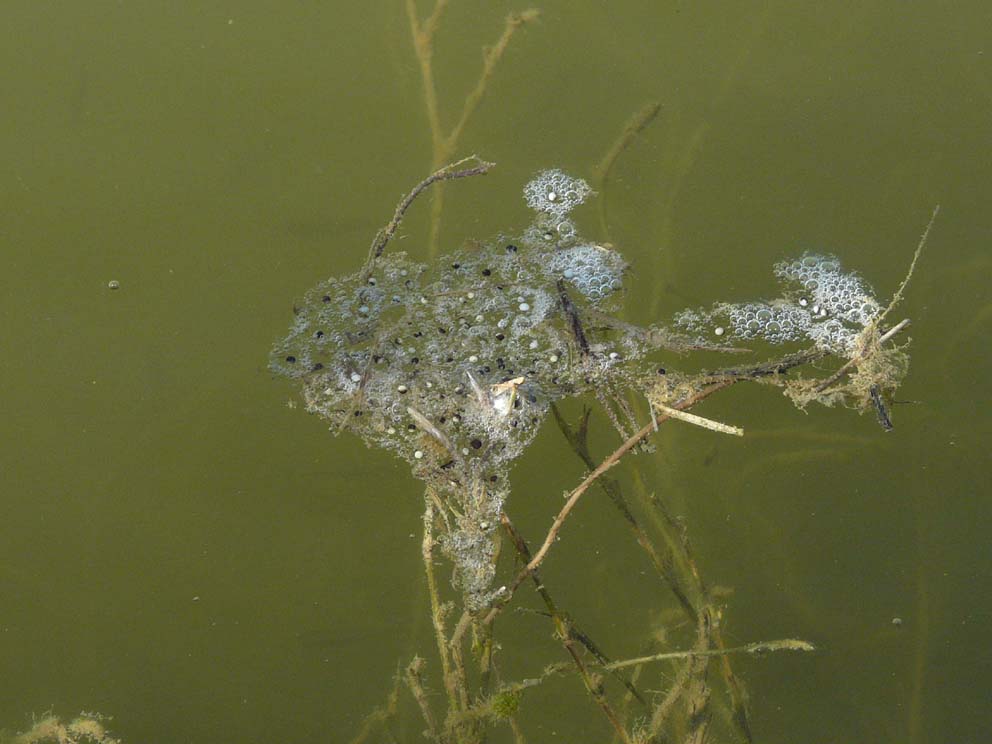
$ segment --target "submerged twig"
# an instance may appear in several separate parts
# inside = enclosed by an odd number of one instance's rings
[[[695,650],[668,652],[614,662],[604,665],[604,669],[618,669],[654,661],[710,656],[720,656],[736,653],[745,653],[755,655],[767,652],[780,651],[799,651],[808,652],[816,650],[814,645],[806,641],[795,639],[783,639],[766,642],[757,642],[735,647],[711,649],[703,651]]]
[[[415,657],[406,668],[404,679],[420,710],[426,724],[429,738],[436,742],[440,742],[437,725],[428,701],[422,678],[422,674],[426,661],[420,657]]]
[[[887,409],[882,399],[880,390],[878,384],[874,384],[869,387],[869,394],[876,412],[879,423],[885,431],[890,431],[894,428]]]
[[[636,137],[654,121],[661,109],[661,103],[657,101],[651,101],[634,114],[627,122],[622,131],[601,160],[593,169],[595,188],[601,192],[601,197],[598,203],[600,224],[604,235],[609,235],[606,213],[606,196],[605,189],[611,172],[618,158],[629,147]]]
[[[361,727],[355,737],[351,740],[350,744],[364,744],[369,738],[377,725],[382,727],[390,740],[396,741],[385,724],[396,715],[400,683],[403,678],[398,671],[394,678],[394,683],[383,705],[373,710],[364,720]]]
[[[378,231],[371,244],[368,258],[364,270],[365,279],[374,271],[375,262],[383,253],[387,244],[398,228],[406,211],[421,192],[433,184],[442,181],[450,180],[485,174],[494,167],[495,163],[484,161],[476,155],[472,155],[439,168],[414,187],[399,203],[390,222],[383,228]],[[478,164],[469,168],[458,170],[459,166],[474,160]]]
[[[555,519],[544,541],[530,562],[522,569],[504,595],[505,599],[501,604],[494,606],[486,616],[485,623],[490,622],[511,597],[515,591],[531,572],[541,564],[549,551],[565,521],[581,497],[600,476],[619,462],[622,458],[655,430],[656,421],[651,421],[630,437],[611,454],[568,495],[566,502]],[[677,406],[681,409],[689,408],[718,390],[728,386],[735,381],[731,380],[717,383],[695,394]],[[658,418],[657,424],[668,418],[668,415]]]
[[[406,0],[406,9],[414,48],[420,68],[427,116],[432,142],[432,167],[436,168],[449,159],[456,150],[463,131],[482,99],[489,81],[516,30],[539,17],[539,10],[532,9],[511,13],[505,19],[503,31],[495,44],[484,51],[482,71],[476,84],[466,97],[457,121],[447,134],[443,131],[433,68],[434,41],[440,18],[447,6],[449,0],[437,0],[429,16],[423,22],[419,19],[415,0]],[[443,188],[434,191],[432,202],[429,245],[429,251],[432,256],[436,253],[439,235],[440,217],[443,206]]]

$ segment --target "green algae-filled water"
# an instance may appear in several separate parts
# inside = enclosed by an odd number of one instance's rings
[[[431,138],[406,10],[401,0],[366,3],[10,2],[0,9],[0,160],[3,360],[0,364],[0,730],[23,731],[50,710],[65,720],[95,710],[124,742],[349,742],[416,653],[425,657],[428,698],[443,703],[421,558],[422,490],[404,463],[303,413],[295,386],[267,370],[268,350],[290,325],[294,301],[321,278],[355,272],[400,197],[431,170]],[[942,207],[898,315],[911,318],[911,369],[892,409],[895,430],[884,433],[871,413],[815,407],[800,413],[774,387],[736,386],[701,405],[696,413],[745,427],[743,440],[669,421],[654,438],[656,452],[638,454],[613,471],[622,486],[657,492],[686,529],[701,576],[718,599],[726,645],[793,637],[813,642],[816,653],[733,657],[734,671],[747,690],[750,730],[757,742],[981,742],[992,728],[992,656],[986,638],[992,615],[992,495],[988,486],[992,199],[992,15],[984,3],[751,3],[553,2],[511,39],[452,155],[478,154],[499,164],[492,174],[447,185],[440,238],[445,251],[527,223],[520,187],[540,168],[558,167],[588,179],[632,115],[657,101],[659,113],[618,158],[606,190],[574,215],[588,237],[612,241],[632,264],[624,305],[632,322],[664,321],[684,307],[772,295],[772,264],[807,249],[835,254],[888,298],[898,285],[935,204]],[[611,657],[627,659],[685,633],[672,601],[603,492],[590,491],[572,514],[541,571],[556,600]],[[434,66],[442,125],[452,127],[507,14],[526,6],[451,0],[438,29]],[[549,421],[514,470],[507,510],[535,546],[585,469]],[[518,721],[527,742],[608,742],[614,731],[573,673],[549,679],[523,696]],[[523,613],[500,619],[499,669],[511,680],[538,676],[545,664],[569,660],[545,616]],[[427,259],[429,200],[416,201],[391,247]],[[424,722],[402,685],[390,728],[397,742],[420,741]],[[601,461],[620,441],[598,412],[590,423],[594,458]],[[669,689],[678,667],[652,666],[642,673],[648,697]],[[732,731],[715,704],[713,730]],[[490,741],[514,740],[500,724]]]

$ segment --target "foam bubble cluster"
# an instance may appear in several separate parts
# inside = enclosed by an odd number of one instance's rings
[[[524,192],[525,199],[529,207],[537,212],[544,213],[558,219],[562,219],[577,206],[581,204],[593,193],[591,188],[584,180],[573,177],[556,168],[539,172],[525,187]]]
[[[863,327],[876,318],[882,309],[874,297],[871,289],[855,274],[841,271],[840,261],[833,257],[806,253],[798,259],[777,263],[774,268],[776,276],[785,281],[797,284],[807,295],[811,304],[844,322]]]
[[[561,277],[573,285],[591,302],[597,303],[605,299],[621,288],[623,273],[627,264],[617,252],[595,244],[584,244],[557,251],[550,256],[546,268],[552,275]]]
[[[762,339],[776,344],[807,339],[828,352],[841,355],[849,355],[854,352],[858,336],[881,312],[881,307],[866,284],[855,274],[842,271],[840,261],[834,257],[805,253],[800,258],[775,264],[774,271],[783,286],[783,297],[767,302],[719,303],[709,310],[686,310],[676,316],[676,324],[686,330],[711,334],[717,337],[727,335],[746,340]]]

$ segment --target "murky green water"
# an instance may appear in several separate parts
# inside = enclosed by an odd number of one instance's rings
[[[432,649],[419,552],[421,496],[405,466],[287,405],[296,393],[265,368],[269,346],[288,326],[293,301],[320,277],[356,270],[399,196],[429,171],[430,141],[403,3],[7,3],[0,13],[4,114],[0,117],[2,290],[0,594],[0,728],[22,730],[36,713],[100,711],[126,742],[347,741],[388,691],[397,666]],[[748,688],[756,742],[979,742],[988,736],[992,659],[984,635],[992,618],[988,409],[992,168],[991,15],[984,3],[889,3],[583,4],[543,2],[541,22],[515,35],[457,149],[498,162],[494,174],[448,188],[442,235],[445,246],[519,227],[527,217],[518,189],[538,167],[556,166],[587,176],[635,111],[658,100],[661,114],[621,157],[606,195],[606,234],[593,205],[577,216],[589,235],[612,239],[633,263],[627,315],[640,322],[664,318],[682,307],[773,293],[772,262],[806,248],[836,253],[886,295],[896,288],[934,204],[943,207],[901,313],[912,318],[912,368],[887,435],[870,416],[820,408],[798,413],[773,388],[732,389],[698,411],[746,427],[743,440],[667,423],[656,454],[637,456],[639,471],[683,518],[707,583],[727,588],[723,629],[730,644],[797,636],[818,644],[817,654],[739,659],[735,666]],[[606,500],[592,493],[577,509],[543,571],[558,600],[613,657],[636,656],[670,604]],[[480,70],[479,47],[495,42],[511,4],[454,1],[445,16],[436,59],[442,118],[449,127]],[[584,471],[550,425],[514,473],[510,513],[534,542]],[[611,730],[574,678],[549,682],[523,701],[528,741],[607,741]],[[508,677],[528,676],[564,656],[545,617],[523,615],[507,620],[501,658]],[[424,257],[427,202],[415,206],[401,232],[403,249]],[[396,737],[417,742],[422,725],[404,697]],[[602,457],[618,443],[601,418],[595,446]]]

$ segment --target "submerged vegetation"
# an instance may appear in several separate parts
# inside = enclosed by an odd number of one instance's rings
[[[289,334],[272,349],[271,369],[300,383],[307,410],[328,421],[335,433],[347,431],[404,459],[425,487],[422,548],[444,703],[428,693],[430,666],[416,655],[400,676],[420,711],[429,737],[436,742],[482,742],[490,725],[508,725],[518,743],[526,740],[518,715],[530,689],[562,674],[576,673],[621,742],[706,741],[715,715],[741,739],[751,739],[745,691],[731,664],[731,655],[814,648],[798,639],[762,640],[728,648],[721,635],[721,609],[715,592],[702,580],[686,534],[660,495],[644,487],[629,495],[606,473],[628,454],[650,447],[650,436],[669,418],[740,437],[742,429],[688,411],[716,392],[745,381],[780,387],[800,407],[814,402],[874,410],[884,429],[893,426],[887,402],[907,371],[907,353],[891,341],[909,322],[886,323],[906,283],[884,310],[864,281],[828,256],[806,254],[774,267],[783,288],[780,298],[684,310],[669,324],[635,325],[619,318],[627,263],[615,248],[584,239],[571,212],[594,194],[588,183],[558,170],[541,171],[522,190],[534,217],[529,225],[422,264],[386,249],[403,216],[418,195],[433,184],[487,173],[493,165],[473,157],[439,169],[411,191],[373,242],[365,265],[353,274],[321,281],[298,305]],[[687,649],[657,648],[636,659],[614,660],[557,603],[538,572],[578,501],[595,485],[606,494],[682,610]],[[517,529],[509,514],[512,467],[550,416],[590,472],[568,495],[552,525],[536,548]],[[495,623],[531,582],[570,661],[534,670],[530,678],[512,681],[501,672]],[[742,343],[795,346],[788,353],[757,363],[686,373],[659,364],[659,356],[704,351],[737,354]],[[624,442],[598,465],[588,444],[589,411],[575,424],[567,421],[557,404],[573,397],[598,400]],[[398,695],[395,687],[387,707],[375,712],[357,741],[365,740],[375,726],[388,726]],[[441,585],[434,570],[439,553],[450,561],[453,593]],[[517,569],[501,581],[500,556],[508,546],[516,555]],[[813,362],[836,360],[835,371],[824,376],[809,373]],[[660,678],[652,668],[662,661],[676,665]]]
[[[439,233],[443,188],[449,181],[486,174],[494,165],[474,157],[447,165],[515,31],[540,17],[535,9],[509,15],[497,43],[484,52],[482,71],[451,129],[444,129],[433,70],[434,40],[448,0],[436,0],[425,19],[405,0],[432,140],[432,173],[400,202],[392,219],[374,238],[365,264],[355,273],[322,281],[298,304],[290,333],[272,349],[271,369],[298,382],[308,411],[326,420],[335,434],[347,431],[405,460],[424,487],[422,550],[435,652],[402,661],[385,703],[368,716],[352,741],[398,740],[402,700],[413,702],[429,740],[445,744],[482,743],[493,728],[504,728],[520,744],[540,713],[527,714],[529,694],[565,675],[576,675],[612,730],[613,742],[752,740],[746,690],[732,663],[734,656],[815,649],[801,639],[758,640],[738,645],[725,644],[722,628],[724,590],[708,585],[701,574],[687,534],[662,495],[645,483],[633,458],[634,486],[625,488],[608,472],[628,455],[653,448],[652,435],[669,419],[740,437],[743,429],[689,412],[703,399],[744,381],[777,387],[801,409],[813,403],[873,411],[883,429],[891,429],[890,399],[908,370],[908,354],[895,340],[909,323],[889,320],[907,282],[884,308],[866,282],[830,255],[806,253],[772,267],[781,289],[775,299],[716,303],[708,308],[687,308],[669,321],[639,327],[621,318],[627,261],[612,244],[583,238],[572,212],[598,191],[599,232],[608,239],[605,193],[612,169],[625,150],[658,115],[661,104],[651,101],[633,116],[592,173],[592,184],[557,169],[540,171],[522,190],[534,217],[530,224],[440,256]],[[540,572],[580,498],[594,488],[605,494],[672,599],[676,614],[645,630],[644,654],[616,660],[558,602]],[[532,543],[511,520],[511,469],[549,417],[589,472],[569,493],[547,533]],[[501,643],[496,621],[521,607],[523,596],[536,597],[565,659],[533,670],[525,678],[509,679],[501,661],[514,651]],[[408,207],[429,187],[432,194],[427,264],[387,249]],[[591,452],[589,407],[573,422],[558,405],[567,399],[595,400],[620,436],[620,446],[602,460]],[[674,369],[670,359],[698,352],[733,354],[759,349],[770,355],[776,344],[792,348],[759,362],[692,371]],[[439,580],[436,561],[443,556],[450,567],[450,584]],[[703,133],[697,129],[686,153],[690,161]],[[924,232],[909,274],[927,238]]]
[[[0,731],[0,742],[9,742],[9,744],[120,744],[120,740],[112,736],[108,731],[104,723],[105,718],[99,714],[84,712],[67,723],[54,714],[48,714],[39,719],[26,731],[8,739]]]
[[[438,744],[480,744],[494,732],[523,744],[542,713],[527,707],[534,690],[576,677],[605,724],[587,739],[627,743],[753,741],[747,691],[734,663],[741,656],[816,651],[808,640],[789,638],[726,642],[722,625],[728,590],[710,584],[702,574],[687,531],[663,493],[646,482],[633,455],[653,449],[652,437],[667,422],[701,427],[715,435],[745,436],[744,428],[690,412],[702,401],[741,382],[776,387],[798,407],[841,406],[873,414],[884,431],[892,428],[891,402],[909,367],[908,343],[899,343],[909,320],[892,320],[937,212],[924,232],[904,281],[886,305],[861,277],[828,254],[804,253],[770,267],[779,287],[769,299],[721,300],[642,327],[622,317],[628,262],[609,238],[605,192],[616,160],[659,114],[662,104],[651,101],[632,117],[586,181],[558,169],[539,171],[521,190],[534,218],[528,224],[442,255],[440,221],[447,182],[486,174],[495,166],[474,156],[449,164],[516,32],[540,18],[535,8],[510,14],[451,124],[446,127],[434,75],[434,41],[449,0],[435,0],[427,17],[420,17],[414,0],[405,0],[431,138],[431,174],[413,188],[372,241],[367,258],[357,272],[322,280],[297,303],[290,330],[271,350],[270,369],[298,383],[307,411],[326,421],[334,434],[349,433],[404,460],[423,487],[421,551],[434,649],[402,659],[382,705],[368,713],[351,742],[400,741],[404,704],[417,712],[416,729]],[[669,600],[643,632],[643,653],[617,659],[560,602],[540,572],[579,502],[592,491],[606,496]],[[544,534],[528,539],[512,520],[512,469],[550,418],[585,469]],[[525,600],[538,604],[561,658],[511,678],[503,661],[514,652],[498,631],[514,610],[536,612]],[[49,714],[10,740],[19,744],[115,742],[98,715],[85,714],[67,723]],[[388,248],[407,211],[425,191],[431,197],[426,263]],[[604,457],[593,454],[590,407],[571,420],[560,404],[571,399],[597,403],[621,443]],[[700,124],[677,160],[667,212],[705,132]],[[573,212],[595,197],[602,242],[584,237]],[[697,352],[729,360],[711,369],[672,366]],[[609,472],[622,461],[633,470],[632,486],[623,485]],[[742,352],[762,352],[762,361],[740,362]]]

